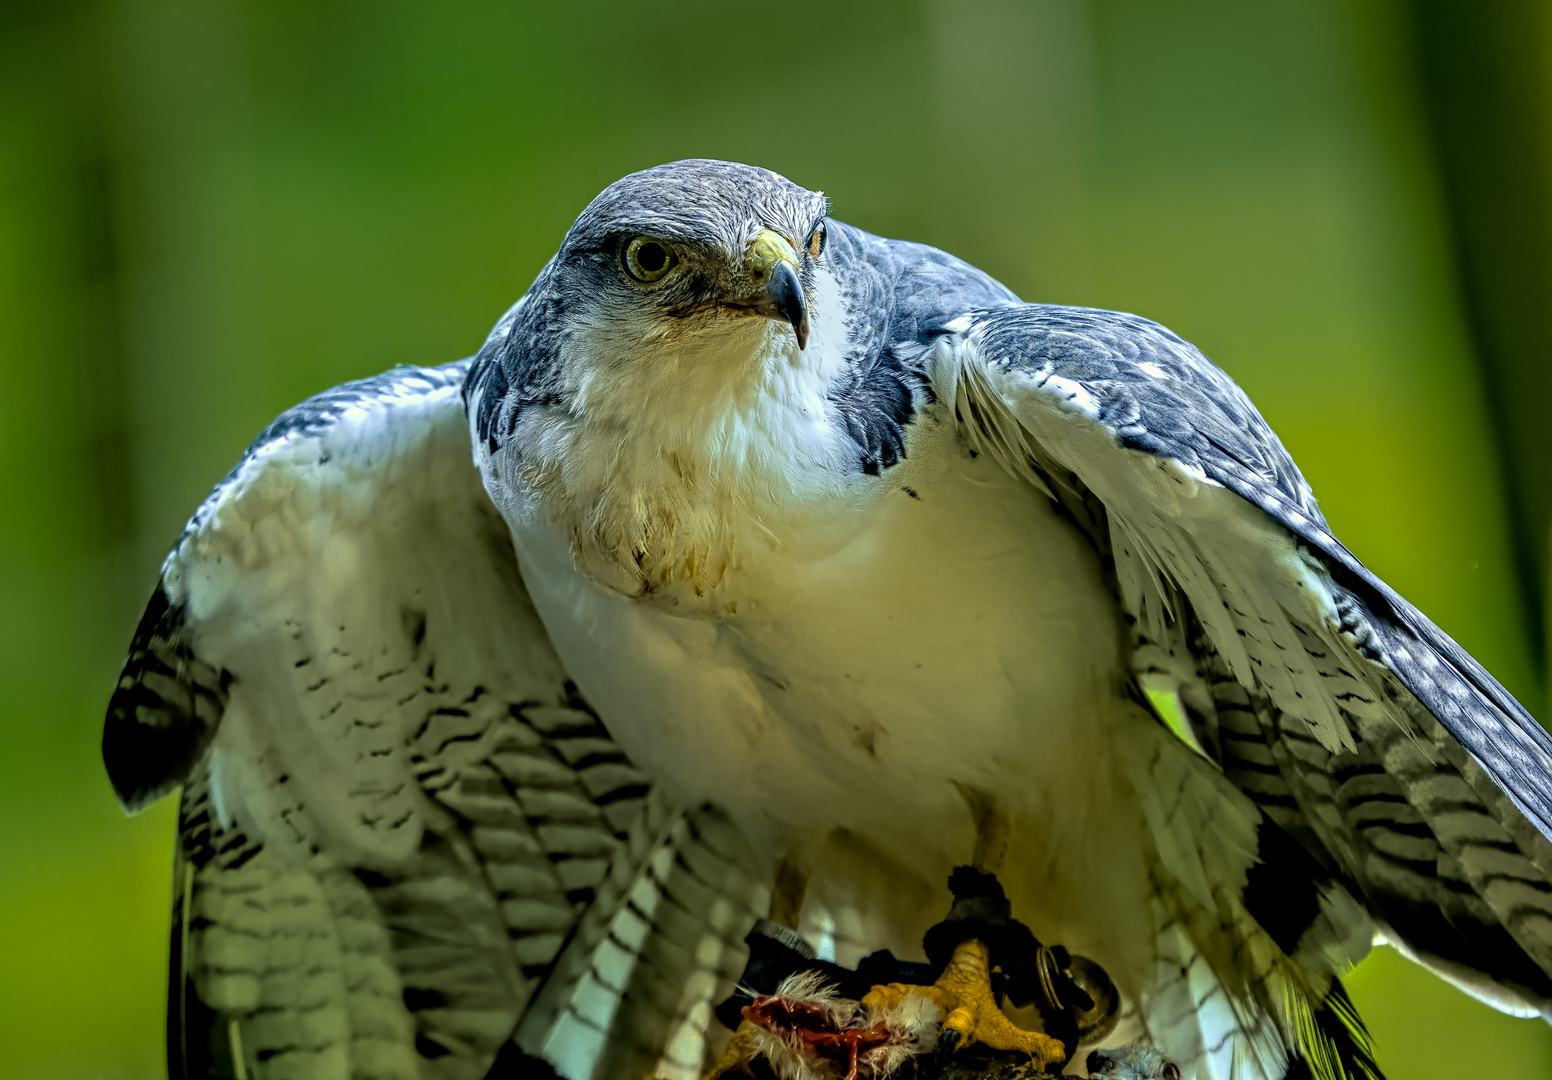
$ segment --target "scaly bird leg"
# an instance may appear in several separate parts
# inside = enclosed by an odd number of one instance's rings
[[[873,987],[861,1002],[871,1010],[896,1008],[911,994],[927,997],[942,1009],[945,1017],[936,1049],[938,1053],[955,1051],[979,1042],[997,1050],[1027,1053],[1039,1070],[1065,1061],[1068,1055],[1061,1041],[1039,1032],[1026,1031],[1013,1024],[999,1008],[990,986],[990,952],[985,942],[969,936],[957,944],[942,973],[933,986],[912,986],[896,983]],[[1011,830],[1010,819],[992,795],[972,787],[960,788],[969,807],[976,832],[972,865],[995,886],[995,896],[1004,918],[1011,918],[1000,886],[991,878],[1005,857]],[[959,893],[954,882],[964,880],[964,867],[949,880],[958,905]],[[968,877],[979,880],[973,872]]]
[[[945,1017],[938,1043],[938,1051],[955,1051],[979,1042],[998,1050],[1028,1053],[1035,1067],[1043,1071],[1053,1064],[1065,1061],[1066,1051],[1060,1041],[1042,1033],[1026,1031],[1016,1026],[1003,1014],[991,990],[988,949],[980,940],[971,939],[959,943],[943,973],[932,986],[913,986],[897,983],[874,987],[861,1001],[870,1010],[897,1008],[907,996],[918,995],[931,1000],[943,1010]]]

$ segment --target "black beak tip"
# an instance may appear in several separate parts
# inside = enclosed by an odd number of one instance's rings
[[[791,325],[801,351],[805,349],[809,335],[809,326],[805,300],[800,281],[791,265],[783,261],[778,263],[771,276],[768,288],[770,297],[777,312]]]

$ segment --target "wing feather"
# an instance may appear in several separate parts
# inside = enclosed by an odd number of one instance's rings
[[[108,711],[102,749],[115,790],[130,810],[183,786],[169,1016],[170,1073],[175,1076],[436,1078],[474,1080],[485,1076],[540,992],[564,1000],[577,989],[577,965],[556,965],[591,910],[603,924],[623,916],[617,882],[664,824],[645,812],[650,788],[569,681],[527,596],[504,523],[486,496],[473,461],[461,393],[467,362],[434,369],[400,369],[319,395],[271,424],[194,516],[167,560]],[[701,967],[673,959],[682,926],[648,926],[635,981],[654,980],[657,1009],[621,1008],[632,1029],[610,1052],[649,1057],[685,1043],[683,998],[711,992]],[[693,922],[733,911],[713,968],[740,970],[744,907],[666,876],[661,883]]]
[[[1511,1012],[1552,1014],[1552,738],[1480,665],[1365,568],[1331,534],[1308,486],[1275,436],[1235,384],[1181,338],[1136,315],[1021,304],[974,312],[948,323],[927,362],[938,398],[953,404],[966,438],[1068,505],[1094,499],[1104,510],[1087,531],[1114,561],[1118,598],[1135,623],[1139,669],[1155,680],[1174,681],[1200,741],[1229,778],[1372,912],[1400,947],[1478,995]]]

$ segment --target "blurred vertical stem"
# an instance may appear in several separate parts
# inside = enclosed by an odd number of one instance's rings
[[[1552,551],[1552,458],[1548,451],[1546,410],[1552,405],[1552,336],[1547,325],[1552,306],[1552,7],[1543,0],[1419,0],[1413,5],[1414,43],[1423,99],[1448,204],[1459,280],[1495,420],[1494,430],[1509,490],[1518,570],[1526,592],[1525,616],[1546,687]],[[1543,702],[1543,719],[1552,718],[1552,707]]]

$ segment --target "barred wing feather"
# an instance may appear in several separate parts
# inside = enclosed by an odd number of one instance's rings
[[[1188,343],[1149,320],[1113,312],[1039,305],[1011,305],[970,313],[944,326],[929,357],[935,392],[955,407],[965,438],[1052,495],[1112,560],[1118,597],[1134,624],[1139,682],[1177,692],[1196,742],[1275,830],[1260,828],[1264,863],[1269,836],[1297,838],[1328,918],[1345,895],[1358,901],[1395,945],[1482,999],[1516,1014],[1552,1016],[1552,737],[1453,641],[1363,567],[1332,535],[1308,486],[1280,443],[1238,387]],[[1303,954],[1292,977],[1316,1009],[1315,1024],[1352,1013],[1335,978],[1366,947],[1360,942],[1333,959]],[[1291,956],[1314,906],[1299,914],[1251,895],[1243,867],[1224,866],[1256,916]],[[1281,1038],[1291,1050],[1310,1023],[1284,1015]],[[1161,928],[1161,956],[1181,954],[1177,925]],[[1247,1044],[1261,1037],[1241,1023]]]
[[[649,786],[570,684],[526,595],[506,530],[474,469],[460,395],[467,364],[400,370],[332,390],[281,416],[201,507],[169,556],[110,705],[102,745],[119,798],[132,810],[182,786],[169,1017],[169,1065],[172,1076],[478,1078],[484,1076],[541,991],[564,1000],[587,963],[562,964],[564,978],[551,978],[565,949],[596,949],[577,928],[585,913],[606,925],[627,902],[618,880],[637,869],[641,850],[689,825],[693,814],[648,801]],[[712,965],[719,988],[736,975],[752,885],[727,872],[692,897],[663,873],[658,883],[681,903],[717,906],[724,885],[736,895]],[[665,1054],[685,1016],[683,984],[616,1007],[620,1024],[634,1024],[636,1053]],[[662,966],[660,979],[696,982],[695,1001],[710,993],[696,963]],[[644,929],[641,955],[661,953],[655,922]]]

